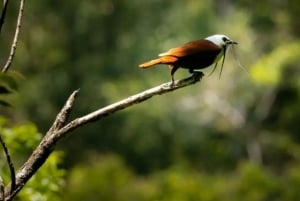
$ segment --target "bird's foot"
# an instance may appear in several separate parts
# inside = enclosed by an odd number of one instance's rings
[[[171,79],[170,87],[174,87],[175,85],[175,81],[173,76],[172,74]]]
[[[171,80],[170,87],[174,87],[175,85],[175,81],[173,80]]]
[[[201,80],[201,79],[204,75],[205,74],[201,71],[196,71],[194,70],[192,74],[193,74],[193,78],[194,76],[197,80]]]

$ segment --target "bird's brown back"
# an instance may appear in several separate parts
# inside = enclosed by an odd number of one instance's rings
[[[179,67],[191,69],[201,69],[206,67],[212,64],[216,58],[216,55],[218,55],[222,49],[222,48],[207,40],[203,39],[202,40],[198,40],[190,42],[178,47],[170,49],[170,50],[164,53],[158,54],[162,57],[173,56],[178,58],[175,62],[171,63]]]

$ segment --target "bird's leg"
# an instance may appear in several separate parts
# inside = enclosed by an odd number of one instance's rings
[[[194,69],[190,68],[189,71],[189,73],[194,74]]]
[[[171,85],[174,85],[174,75],[178,68],[178,67],[173,65],[169,65],[169,69],[171,70],[171,78],[172,82]]]

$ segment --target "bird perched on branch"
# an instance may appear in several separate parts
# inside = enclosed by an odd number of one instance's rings
[[[213,64],[215,64],[214,68],[212,72],[214,71],[216,67],[219,60],[223,57],[222,61],[222,65],[220,75],[221,75],[227,48],[230,45],[234,45],[238,43],[226,36],[221,34],[216,34],[203,39],[190,42],[178,47],[170,49],[166,52],[159,54],[159,58],[149,61],[139,65],[140,68],[147,68],[152,67],[159,64],[164,64],[169,65],[171,73],[172,83],[174,83],[174,74],[179,68],[183,68],[188,69],[190,73],[193,73],[195,69],[202,69],[208,67]]]

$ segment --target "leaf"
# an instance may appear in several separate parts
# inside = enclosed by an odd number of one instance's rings
[[[275,84],[279,81],[281,74],[283,68],[288,64],[290,64],[299,60],[300,56],[300,41],[289,43],[288,44],[280,46],[274,50],[269,54],[265,56],[254,65],[251,69],[251,73],[255,81],[260,84],[265,85]]]
[[[11,107],[11,104],[4,100],[0,100],[0,105],[6,107]]]
[[[24,78],[21,74],[15,71],[9,71],[9,72],[4,74],[0,74],[0,86],[4,86],[7,90],[11,92],[12,91],[17,91],[18,89],[19,81]]]
[[[12,93],[12,91],[8,89],[8,88],[4,86],[0,86],[0,94],[7,94]]]

